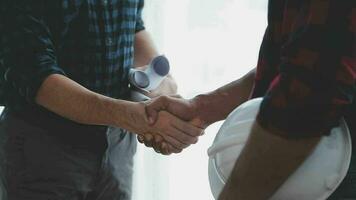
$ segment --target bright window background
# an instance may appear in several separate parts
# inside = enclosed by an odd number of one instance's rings
[[[256,66],[259,48],[266,25],[267,0],[261,0],[146,0],[144,15],[147,29],[151,32],[153,38],[161,52],[169,58],[172,67],[171,71],[179,86],[179,93],[186,98],[191,98],[198,94],[208,92],[239,78]],[[222,122],[220,122],[209,127],[206,131],[206,135],[200,139],[199,143],[187,149],[180,154],[167,157],[156,155],[152,150],[148,150],[140,145],[136,159],[136,168],[134,194],[134,200],[179,200],[186,199],[213,200],[208,181],[208,162],[207,149],[211,144]]]

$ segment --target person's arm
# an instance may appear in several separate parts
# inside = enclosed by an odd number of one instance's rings
[[[253,87],[255,75],[255,68],[241,78],[217,89],[214,91],[207,94],[202,94],[197,96],[192,99],[188,100],[166,96],[158,97],[147,103],[146,109],[147,115],[149,118],[152,125],[157,118],[158,111],[165,110],[182,119],[188,121],[192,120],[199,121],[201,127],[205,127],[217,121],[225,119],[232,110],[249,99],[249,96]]]
[[[79,123],[85,124],[115,126],[125,128],[131,131],[136,131],[141,132],[144,130],[133,130],[134,128],[130,122],[134,122],[141,119],[135,119],[136,114],[140,113],[142,109],[142,103],[132,103],[127,101],[110,98],[91,91],[80,85],[74,81],[62,75],[53,74],[47,77],[40,86],[35,99],[36,103],[57,114]]]
[[[151,124],[155,124],[159,111],[165,110],[186,121],[190,121],[194,125],[205,129],[210,124],[223,119],[237,106],[248,100],[252,89],[255,76],[255,69],[253,69],[243,77],[208,94],[200,95],[192,99],[188,100],[166,96],[159,97],[149,102],[146,102],[146,112],[149,118]],[[163,154],[168,155],[172,153],[172,148],[168,145],[159,136],[151,137],[148,133],[145,137],[138,137],[139,141],[149,147],[152,147]]]
[[[248,141],[240,155],[230,176],[222,192],[219,197],[219,200],[262,200],[269,199],[279,187],[287,179],[289,175],[297,169],[314,148],[320,139],[320,137],[316,137],[296,140],[292,140],[280,137],[263,128],[257,123],[255,123],[251,131]]]
[[[144,69],[154,57],[159,56],[158,52],[150,35],[145,29],[144,23],[142,19],[142,12],[144,5],[144,0],[140,0],[139,5],[137,16],[136,27],[136,31],[134,47],[134,67]],[[162,95],[175,95],[177,92],[177,85],[174,79],[170,73],[167,76],[158,87],[158,88],[145,95],[151,98],[156,97]]]
[[[249,72],[241,78],[213,91],[213,92],[206,94],[202,94],[197,96],[193,98],[193,102],[196,106],[195,112],[197,116],[206,126],[218,121],[225,119],[235,108],[249,99],[252,89],[253,89],[256,70],[255,68]]]
[[[85,124],[104,125],[114,126],[123,128],[131,132],[143,135],[149,134],[154,135],[158,134],[161,136],[174,147],[175,153],[180,149],[185,148],[191,144],[196,143],[197,137],[201,134],[202,130],[191,125],[177,118],[166,112],[160,113],[158,121],[153,127],[149,126],[145,113],[145,108],[143,103],[135,103],[127,101],[110,98],[93,92],[83,87],[65,76],[59,75],[51,75],[45,79],[38,92],[36,98],[36,102],[40,105],[55,113],[79,123]]]
[[[65,76],[65,72],[60,67],[57,62],[55,51],[50,31],[43,17],[43,5],[37,1],[30,1],[8,0],[4,5],[8,9],[2,14],[9,19],[6,24],[7,29],[4,33],[4,67],[6,72],[3,74],[6,82],[13,87],[19,97],[28,104],[43,106],[49,110],[64,117],[80,123],[89,124],[118,126],[140,134],[160,134],[173,144],[172,145],[181,148],[196,142],[196,136],[202,131],[178,119],[167,113],[161,113],[160,122],[157,126],[153,127],[148,126],[143,103],[134,103],[126,101],[112,99],[90,91]]]

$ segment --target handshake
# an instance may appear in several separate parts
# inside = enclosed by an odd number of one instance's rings
[[[184,149],[193,144],[197,143],[199,136],[204,135],[204,130],[208,125],[206,121],[201,118],[196,99],[188,100],[176,97],[166,96],[161,96],[144,102],[145,111],[148,125],[146,130],[138,134],[137,138],[140,143],[144,143],[148,147],[152,147],[158,153],[165,155],[169,155],[173,153],[180,153]]]

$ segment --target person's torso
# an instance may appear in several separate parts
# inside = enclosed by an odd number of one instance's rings
[[[326,18],[326,12],[335,12],[332,13],[334,17],[339,16],[338,11],[330,11],[330,6],[338,6],[342,8],[348,5],[355,5],[348,1],[342,4],[335,0],[326,1],[310,0],[269,0],[268,9],[268,27],[265,34],[265,37],[262,43],[259,58],[256,75],[256,79],[254,89],[251,94],[252,98],[264,96],[266,94],[273,83],[279,76],[279,74],[285,70],[282,64],[285,60],[287,58],[298,50],[300,44],[302,42],[304,46],[306,42],[299,38],[304,31],[308,31],[309,26],[318,26],[318,20],[322,20]],[[346,121],[354,127],[356,123],[356,101],[353,100],[351,105],[347,106],[345,114]],[[352,89],[348,89],[347,96],[350,99],[355,99],[356,95],[356,86],[353,86]],[[345,58],[354,56],[354,46],[343,52]],[[344,24],[349,23],[351,31],[352,15],[352,7],[349,9],[345,9],[349,14],[348,21]],[[340,73],[347,68],[349,64],[343,64],[341,60],[339,64],[339,71],[335,73]],[[323,70],[328,70],[329,66],[325,65]],[[332,29],[336,29],[339,27],[327,27]],[[348,41],[351,47],[353,41]],[[321,70],[317,73],[323,73]],[[346,39],[342,41],[344,44]],[[334,43],[338,41],[330,41]]]
[[[134,42],[138,13],[141,0],[52,0],[50,1],[37,1],[44,3],[37,8],[40,8],[39,12],[43,13],[43,18],[50,31],[56,57],[59,67],[63,69],[66,76],[93,91],[110,97],[124,99],[128,97],[129,92],[127,75],[130,67],[133,65],[134,47]],[[5,107],[8,112],[34,125],[48,130],[48,133],[60,137],[66,141],[76,144],[81,143],[85,145],[97,142],[102,146],[102,142],[105,135],[106,128],[99,126],[90,126],[79,124],[63,118],[40,107],[41,106],[28,105],[21,97],[16,94],[14,89],[14,94],[6,95],[12,97],[6,101],[11,103]],[[9,89],[0,92],[11,92],[11,86],[3,85]],[[0,84],[9,84],[5,82]]]
[[[127,74],[129,69],[133,64],[133,53],[136,22],[139,0],[55,0],[48,2],[45,6],[45,19],[50,29],[56,50],[56,54],[59,66],[63,69],[67,76],[91,90],[108,96],[118,98],[122,96],[124,91],[128,87]]]

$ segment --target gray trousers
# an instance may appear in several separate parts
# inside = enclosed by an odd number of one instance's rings
[[[50,135],[44,130],[38,127],[33,126],[18,118],[11,116],[7,116],[0,121],[0,173],[4,175],[0,180],[0,185],[3,189],[0,193],[1,200],[131,200],[131,192],[133,168],[133,157],[136,151],[137,144],[134,135],[122,129],[114,128],[108,128],[106,133],[108,142],[108,147],[105,153],[96,153],[83,148],[77,148],[71,145],[67,145]]]

